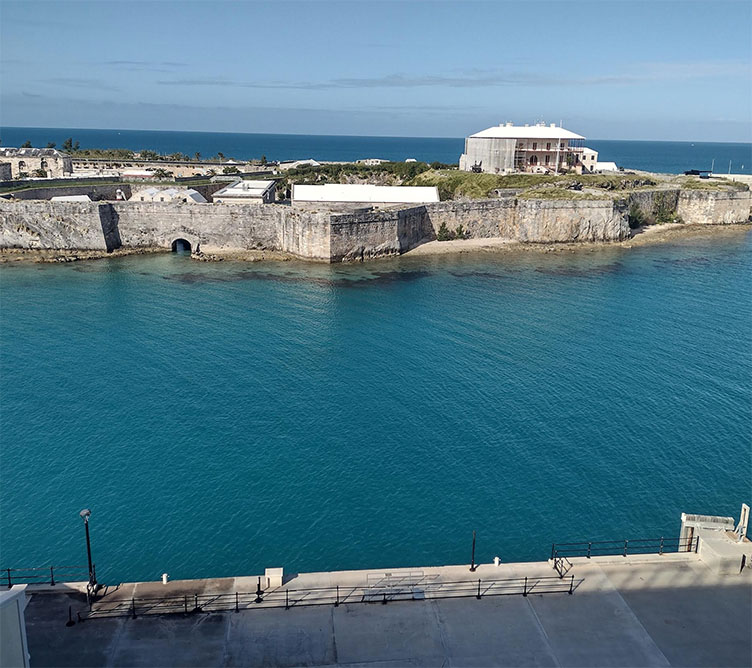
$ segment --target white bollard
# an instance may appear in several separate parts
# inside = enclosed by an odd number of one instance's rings
[[[495,556],[494,559],[494,566],[497,567],[500,565],[500,558],[497,556]]]
[[[168,583],[168,575],[167,573],[163,573],[162,576],[162,584],[165,585]]]

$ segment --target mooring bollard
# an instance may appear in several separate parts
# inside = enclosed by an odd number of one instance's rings
[[[479,600],[481,599],[481,579],[479,579],[478,582],[478,586],[476,598]]]
[[[337,584],[336,589],[336,594],[335,607],[338,607],[340,603],[339,598],[339,587]]]
[[[66,623],[66,627],[70,627],[76,624],[73,620],[72,615],[72,608],[69,604],[68,613],[68,619]]]
[[[527,575],[524,579],[523,597],[527,597],[527,586],[528,580]]]
[[[258,604],[259,603],[263,602],[263,598],[262,597],[263,591],[261,588],[261,577],[259,577],[257,587],[256,598],[254,602]]]
[[[132,617],[134,619],[136,619],[136,615],[135,600],[136,599],[132,598],[132,609],[131,607]]]

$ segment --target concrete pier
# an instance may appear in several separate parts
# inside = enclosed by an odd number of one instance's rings
[[[413,600],[391,600],[387,605],[357,601],[306,606],[270,607],[273,592],[282,597],[284,589],[359,588],[388,574],[379,570],[300,574],[263,593],[264,602],[235,611],[94,618],[66,628],[68,609],[87,611],[85,598],[76,585],[33,593],[25,615],[32,666],[441,666],[750,666],[752,662],[752,568],[732,575],[719,574],[702,561],[699,554],[691,553],[600,557],[571,559],[572,567],[561,583],[574,576],[574,593],[508,592],[512,595],[450,596],[477,582],[510,579],[547,582],[556,574],[550,562],[481,565],[472,573],[466,565],[420,569],[427,596]],[[124,604],[133,599],[256,591],[258,576],[246,578],[130,583],[106,590],[99,604]],[[391,571],[392,582],[401,571]]]

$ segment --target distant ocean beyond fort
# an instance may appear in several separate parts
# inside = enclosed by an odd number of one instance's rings
[[[269,134],[204,132],[1,127],[0,133],[1,146],[19,146],[29,140],[33,146],[45,146],[51,141],[60,146],[71,135],[84,148],[124,148],[132,150],[148,149],[167,154],[179,151],[191,155],[197,152],[207,158],[220,152],[229,157],[246,160],[263,156],[270,160],[288,160],[308,158],[332,161],[349,161],[371,157],[400,161],[410,158],[428,162],[456,163],[464,147],[464,138],[391,137]],[[680,173],[689,169],[710,169],[714,161],[715,173],[722,174],[728,171],[730,161],[732,173],[752,174],[752,143],[677,142],[594,140],[588,138],[588,145],[621,166],[661,173]]]

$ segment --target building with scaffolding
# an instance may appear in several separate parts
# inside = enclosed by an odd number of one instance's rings
[[[513,172],[554,173],[570,171],[581,173],[583,168],[584,137],[554,124],[538,123],[534,125],[516,126],[510,122],[492,127],[467,137],[465,141],[465,151],[460,158],[459,166],[460,170],[500,174]]]

